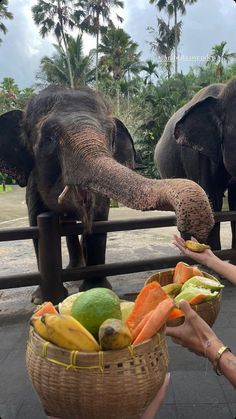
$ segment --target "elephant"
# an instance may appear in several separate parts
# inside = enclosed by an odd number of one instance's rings
[[[205,190],[214,211],[221,211],[224,193],[228,188],[229,194],[229,209],[235,210],[236,184],[233,179],[236,174],[236,162],[235,158],[236,148],[236,125],[235,121],[236,85],[236,79],[232,79],[227,83],[218,83],[207,86],[198,91],[192,99],[174,113],[165,126],[163,133],[155,148],[154,157],[155,164],[159,171],[162,178],[186,178],[195,181]],[[216,223],[209,236],[207,241],[214,250],[221,248],[220,239],[220,223]],[[232,238],[232,247],[235,243],[235,232]]]
[[[132,139],[127,129],[122,122],[114,118],[101,94],[87,87],[74,89],[57,86],[48,86],[30,100],[24,111],[16,110],[0,115],[0,171],[12,175],[20,186],[26,186],[26,198],[30,225],[35,227],[39,213],[50,211],[60,215],[69,214],[84,224],[82,246],[75,235],[67,238],[71,267],[79,266],[84,263],[88,265],[105,264],[106,234],[91,234],[91,224],[93,220],[107,220],[109,211],[109,198],[115,199],[128,207],[140,210],[160,210],[175,211],[179,231],[191,233],[200,239],[206,238],[214,223],[212,211],[207,196],[201,187],[192,181],[180,179],[162,180],[148,179],[134,171],[134,149]],[[80,290],[101,286],[110,287],[108,280],[99,276],[91,280],[83,280]],[[60,301],[64,298],[66,291],[62,283],[60,289],[51,291],[53,301]],[[38,289],[33,298],[38,301],[41,297]],[[204,214],[204,220],[199,214],[199,207]],[[37,241],[35,246],[37,254]]]

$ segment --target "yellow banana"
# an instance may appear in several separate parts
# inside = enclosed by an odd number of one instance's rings
[[[84,326],[70,315],[60,315],[46,314],[42,317],[42,321],[46,326],[49,338],[49,341],[62,348],[70,350],[76,350],[86,352],[90,352],[99,351],[99,347],[98,343],[88,330],[84,328]]]
[[[116,319],[106,319],[102,324],[99,329],[99,341],[102,349],[107,350],[116,350],[124,348],[130,345],[132,339],[130,331],[123,321]]]
[[[32,316],[30,322],[37,334],[44,339],[48,341],[49,341],[49,337],[48,333],[47,328],[43,322],[41,320],[42,316]]]

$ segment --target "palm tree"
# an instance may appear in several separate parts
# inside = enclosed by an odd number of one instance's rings
[[[91,34],[96,36],[96,89],[98,84],[98,52],[99,38],[100,34],[104,33],[108,25],[109,26],[114,26],[111,17],[111,13],[113,8],[124,8],[124,2],[120,0],[85,0],[85,14],[86,16],[84,20],[81,25],[81,28],[85,31]],[[121,22],[123,21],[122,17],[116,13],[116,19]]]
[[[175,48],[176,30],[177,29],[177,40],[179,43],[181,32],[182,23],[181,21],[177,23],[177,27],[176,26],[170,27],[169,21],[167,24],[163,19],[158,18],[158,32],[157,34],[153,28],[149,28],[150,33],[154,34],[154,41],[150,42],[151,47],[153,51],[154,51],[164,60],[168,79],[171,77],[171,71],[172,63],[171,58],[172,52]]]
[[[147,74],[145,78],[144,79],[144,83],[147,84],[152,84],[152,78],[154,75],[157,79],[158,78],[158,74],[156,70],[156,69],[158,66],[159,65],[151,60],[147,60],[141,67],[140,70],[145,72]]]
[[[116,29],[115,27],[111,27],[106,33],[102,35],[101,43],[99,44],[98,51],[102,53],[100,61],[100,65],[106,65],[113,78],[117,83],[117,112],[119,115],[119,83],[127,72],[128,79],[130,79],[130,73],[132,70],[136,71],[135,64],[139,63],[140,52],[137,52],[138,44],[132,41],[131,37],[121,28]]]
[[[82,36],[78,35],[76,39],[70,36],[67,36],[68,52],[71,65],[71,69],[75,87],[83,86],[87,85],[95,79],[95,70],[93,67],[93,60],[94,58],[92,50],[88,55],[84,55],[83,48]],[[37,78],[44,84],[56,83],[61,85],[70,86],[70,79],[65,52],[60,46],[54,45],[56,52],[51,58],[46,56],[41,59],[40,68]]]
[[[13,14],[7,10],[8,6],[8,0],[1,0],[0,3],[0,33],[1,31],[4,35],[7,33],[7,29],[5,25],[1,22],[3,18],[4,20],[7,19],[12,20],[13,18]],[[1,44],[2,40],[0,37],[0,42]]]
[[[226,40],[212,47],[212,51],[209,59],[206,64],[215,63],[216,65],[216,69],[215,73],[218,78],[219,76],[219,81],[221,81],[223,76],[224,68],[224,61],[227,65],[231,59],[236,57],[236,53],[225,50],[225,47],[227,44]]]
[[[84,13],[82,9],[83,5],[83,0],[77,1],[76,4],[76,11],[74,8],[74,0],[38,0],[36,5],[32,7],[33,17],[34,21],[36,25],[40,26],[40,33],[43,38],[51,32],[53,32],[58,42],[59,47],[63,49],[65,53],[69,74],[70,86],[74,88],[74,84],[68,50],[67,37],[66,29],[73,29],[75,25],[78,25],[79,19]]]
[[[161,10],[165,9],[170,17],[174,16],[175,38],[175,74],[177,74],[178,70],[178,48],[179,40],[180,40],[178,36],[178,11],[180,11],[181,15],[187,14],[186,13],[186,7],[189,3],[191,5],[197,2],[197,0],[150,0],[148,1],[152,4],[156,4],[157,8],[161,11]]]

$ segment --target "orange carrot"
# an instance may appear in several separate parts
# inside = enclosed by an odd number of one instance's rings
[[[134,307],[127,320],[126,319],[126,323],[130,330],[132,331],[147,313],[154,309],[160,301],[161,301],[169,297],[168,296],[167,293],[162,289],[159,283],[155,281],[148,284],[143,287],[137,297],[135,301]]]
[[[147,321],[148,321],[151,316],[153,312],[153,310],[152,310],[150,311],[149,311],[137,325],[135,328],[134,330],[133,328],[132,335],[132,342],[136,339],[139,334]]]
[[[177,263],[177,264],[174,271],[173,280],[174,283],[178,283],[182,284],[192,277],[198,275],[202,276],[204,274],[195,266],[191,266],[181,261]]]
[[[182,310],[178,309],[179,308],[174,307],[170,313],[168,317],[168,320],[173,320],[178,318],[181,317],[185,316],[185,315]]]
[[[50,302],[46,302],[39,306],[39,308],[35,310],[35,312],[33,314],[34,317],[39,317],[43,315],[44,314],[58,314],[58,312],[53,304],[49,301]]]
[[[139,334],[135,340],[134,339],[133,345],[136,345],[141,343],[149,339],[157,333],[160,329],[166,322],[170,313],[174,306],[174,301],[170,298],[166,298],[165,300],[161,301],[158,305],[153,311],[152,315],[151,316],[144,326]]]
[[[198,304],[202,302],[203,302],[206,297],[206,295],[202,294],[197,294],[197,295],[193,297],[188,301],[189,303],[189,304],[193,305]]]

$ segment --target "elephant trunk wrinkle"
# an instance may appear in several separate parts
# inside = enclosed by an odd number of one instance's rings
[[[177,226],[180,232],[188,232],[200,240],[205,240],[207,236],[214,224],[214,220],[211,208],[206,194],[198,184],[192,181],[185,179],[171,179],[159,180],[149,179],[120,164],[111,156],[111,152],[109,148],[109,140],[101,133],[88,128],[83,131],[74,135],[74,139],[70,132],[70,142],[73,156],[73,160],[67,167],[67,172],[65,178],[65,184],[71,184],[78,185],[81,191],[99,193],[110,198],[116,199],[124,205],[135,209],[144,211],[151,210],[175,211],[177,219]],[[83,175],[79,174],[76,165],[83,165]],[[68,147],[65,151],[68,153]]]
[[[84,180],[83,187],[101,193],[119,201],[126,206],[143,211],[152,210],[175,211],[177,219],[177,226],[180,232],[188,232],[201,240],[205,240],[209,232],[212,228],[214,224],[214,220],[211,208],[206,194],[200,186],[192,181],[184,179],[178,179],[156,180],[146,178],[127,168],[112,159],[107,157],[96,159],[88,170],[91,175]]]
[[[65,144],[66,146],[70,145],[73,151],[74,156],[74,160],[79,160],[83,162],[90,162],[96,158],[103,156],[107,156],[111,157],[111,153],[109,145],[109,140],[103,132],[98,132],[91,128],[85,128],[80,130],[80,132],[67,132]],[[63,145],[63,138],[62,143]]]

